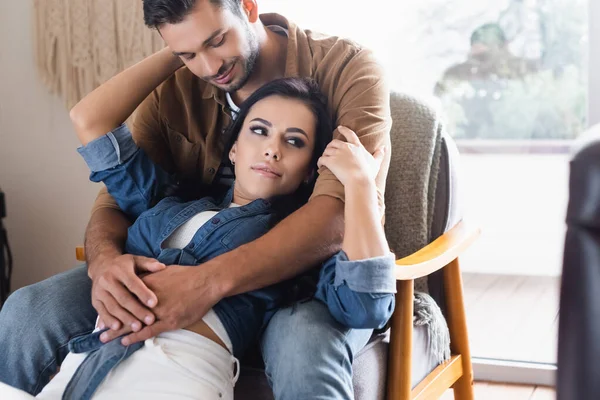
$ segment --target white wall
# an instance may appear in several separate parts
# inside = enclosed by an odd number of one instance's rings
[[[77,141],[69,121],[68,112],[61,99],[48,93],[37,74],[34,63],[32,36],[32,1],[0,0],[0,37],[2,41],[0,52],[0,187],[5,193],[7,200],[7,218],[5,222],[14,258],[13,290],[75,266],[74,247],[83,242],[83,234],[98,187],[87,180],[88,172],[76,151]]]

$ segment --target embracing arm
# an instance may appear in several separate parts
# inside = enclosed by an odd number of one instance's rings
[[[148,95],[183,64],[181,60],[173,55],[170,49],[167,47],[127,69],[109,80],[90,93],[71,110],[70,116],[80,141],[84,145],[102,136],[123,124]]]
[[[215,259],[214,271],[216,283],[221,285],[219,289],[222,297],[229,296],[261,288],[293,277],[319,264],[339,250],[341,245],[344,223],[343,204],[340,200],[326,196],[319,196],[282,221],[270,231],[260,238],[220,257]]]

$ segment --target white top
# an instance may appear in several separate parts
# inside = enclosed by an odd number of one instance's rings
[[[163,247],[168,248],[183,249],[189,244],[198,230],[207,222],[219,212],[217,211],[204,211],[197,214],[178,227],[165,241]],[[231,203],[230,207],[238,207],[239,205]]]
[[[219,212],[215,211],[204,211],[197,214],[184,223],[179,227],[168,237],[164,243],[164,248],[171,248],[182,249],[189,244],[198,230],[213,217]],[[233,353],[232,343],[223,324],[213,309],[210,309],[206,315],[202,319],[215,333],[223,342],[231,353]],[[230,207],[240,207],[236,203],[231,203]]]

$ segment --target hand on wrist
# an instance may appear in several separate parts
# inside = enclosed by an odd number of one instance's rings
[[[88,275],[92,281],[98,276],[101,275],[102,271],[107,267],[108,263],[116,258],[123,254],[117,251],[105,251],[95,256],[93,260],[88,260]]]

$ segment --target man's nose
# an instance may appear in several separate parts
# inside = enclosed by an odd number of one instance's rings
[[[201,74],[198,76],[210,77],[214,77],[218,75],[220,69],[223,64],[220,59],[216,57],[212,57],[208,55],[202,54],[197,57],[197,63],[198,63],[197,67],[201,69]]]

